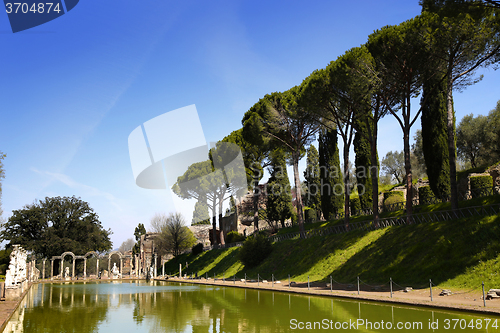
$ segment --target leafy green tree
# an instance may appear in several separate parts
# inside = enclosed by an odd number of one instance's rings
[[[273,142],[262,135],[261,110],[264,106],[264,102],[262,99],[252,106],[245,114],[242,120],[241,139],[236,136],[237,140],[236,142],[244,152],[245,165],[247,169],[247,179],[250,189],[253,190],[253,216],[254,232],[259,231],[259,215],[260,207],[259,202],[263,201],[262,194],[260,189],[259,182],[263,178],[265,168],[270,165],[269,154],[272,149]]]
[[[385,98],[384,101],[390,113],[396,118],[403,132],[403,146],[407,193],[412,193],[412,178],[410,140],[410,131],[412,126],[419,117],[421,109],[412,114],[411,99],[419,95],[425,77],[424,73],[428,72],[430,67],[425,40],[420,32],[426,27],[426,21],[419,17],[411,20],[406,21],[397,26],[388,26],[376,31],[370,36],[367,46],[376,62],[382,86],[386,88],[394,98],[395,104],[390,106]],[[412,215],[412,195],[407,195],[406,210],[408,215]]]
[[[285,220],[291,218],[293,208],[292,204],[291,189],[286,167],[285,155],[283,151],[279,149],[275,149],[271,154],[272,163],[270,169],[270,177],[268,181],[266,190],[267,196],[267,200],[265,213],[267,220],[271,221],[274,228],[274,223],[280,222],[283,228],[285,225]]]
[[[500,161],[500,101],[498,101],[495,109],[491,110],[487,116],[488,122],[488,127],[485,127],[485,135],[484,133],[485,141],[485,145],[487,149],[487,153],[485,155],[485,163],[491,165],[499,161]]]
[[[459,157],[470,162],[473,168],[485,162],[488,149],[486,145],[486,134],[488,126],[488,118],[479,114],[475,119],[472,113],[463,117],[458,126],[457,131],[457,148]]]
[[[0,273],[1,275],[5,275],[7,269],[10,262],[10,255],[12,251],[12,250],[11,246],[10,248],[6,248],[2,250],[0,250]]]
[[[215,245],[217,242],[216,232],[217,224],[217,208],[219,205],[219,201],[223,200],[224,196],[230,192],[229,188],[227,186],[222,172],[215,172],[211,160],[195,163],[189,166],[187,171],[183,175],[179,177],[176,183],[172,188],[172,191],[184,199],[189,199],[193,198],[198,200],[202,197],[206,197],[209,203],[209,208],[212,213],[213,241]]]
[[[321,209],[326,220],[332,219],[339,214],[343,212],[344,205],[343,202],[343,190],[344,186],[341,171],[337,135],[337,130],[332,130],[322,129],[319,134],[318,142],[319,142],[320,183],[321,203]]]
[[[20,244],[26,249],[34,252],[39,257],[50,257],[60,255],[64,252],[70,251],[76,254],[84,254],[90,251],[96,251],[100,252],[110,250],[112,245],[108,235],[112,234],[110,229],[106,230],[102,227],[97,215],[87,202],[75,197],[46,197],[45,199],[26,206],[22,209],[13,211],[13,215],[3,224],[0,233],[0,241],[7,241],[9,245]]]
[[[379,164],[377,151],[378,133],[378,123],[388,112],[388,105],[393,106],[395,97],[391,92],[386,85],[381,84],[382,81],[379,75],[380,71],[376,62],[366,46],[362,45],[363,46],[351,49],[349,53],[352,54],[348,63],[348,76],[351,82],[351,86],[355,87],[357,108],[354,124],[356,128],[355,142],[355,146],[362,147],[368,143],[369,150],[363,149],[369,158],[365,166],[369,169],[364,169],[359,178],[363,177],[368,182],[361,181],[360,185],[364,185],[366,190],[362,200],[365,204],[371,201],[374,221],[378,225],[379,212],[378,205],[378,174]],[[367,186],[371,186],[372,191],[370,199]],[[357,166],[362,161],[360,160],[356,162]]]
[[[398,184],[403,182],[403,178],[405,171],[405,166],[404,155],[403,151],[399,152],[395,151],[389,151],[383,159],[382,162],[382,169],[385,173],[387,175],[393,176]]]
[[[245,114],[244,123],[252,119],[254,133],[262,133],[254,142],[260,142],[264,146],[270,145],[275,146],[280,145],[290,153],[294,174],[295,191],[297,213],[299,229],[302,236],[305,231],[303,223],[302,199],[298,165],[300,159],[304,154],[304,149],[307,148],[314,139],[319,127],[310,112],[307,112],[307,96],[304,95],[303,86],[296,86],[285,92],[281,93],[274,93],[267,95],[255,105]]]
[[[192,221],[191,225],[204,224],[210,224],[210,216],[208,211],[208,207],[206,203],[207,201],[206,197],[200,197],[200,198],[196,203],[194,208]]]
[[[136,241],[134,246],[132,250],[134,256],[140,253],[140,237],[146,233],[146,230],[143,223],[139,223],[137,227],[135,228],[134,233],[135,241]]]
[[[306,171],[304,171],[305,185],[306,190],[304,204],[309,207],[319,212],[321,211],[321,184],[320,171],[319,156],[318,151],[314,145],[310,145],[307,151]]]
[[[242,247],[240,248],[239,257],[241,261],[246,267],[251,268],[256,266],[260,264],[263,260],[269,256],[273,249],[272,244],[267,236],[264,234],[257,233],[247,238],[244,242]]]
[[[422,140],[423,142],[422,135],[422,130],[417,130],[413,138],[415,140],[411,147],[411,163],[414,174],[416,178],[422,178],[426,177],[426,168]],[[444,181],[448,181],[447,177]]]
[[[159,255],[162,255],[166,253],[170,253],[175,256],[177,256],[186,250],[191,248],[196,243],[196,239],[191,231],[187,227],[185,220],[180,213],[171,213],[167,216],[163,214],[156,214],[151,221],[152,230],[157,233],[156,239],[159,251]]]
[[[347,64],[351,58],[351,53],[347,52],[344,56],[339,57],[336,61],[332,61],[325,69],[314,71],[307,79],[306,89],[309,90],[309,95],[315,96],[315,101],[317,104],[313,110],[317,113],[317,117],[321,122],[324,127],[330,130],[336,130],[343,140],[343,162],[344,167],[343,172],[345,224],[347,228],[349,224],[349,217],[350,177],[348,165],[349,165],[349,152],[354,135],[354,128],[353,124],[356,114],[356,110],[359,106],[353,96],[360,96],[356,92],[348,74],[349,69]]]
[[[455,123],[453,104],[453,90],[462,90],[467,86],[477,82],[482,78],[475,76],[476,70],[481,67],[486,67],[500,60],[499,54],[500,46],[500,18],[496,10],[487,6],[477,6],[477,2],[467,1],[447,0],[433,1],[422,1],[423,9],[429,21],[426,35],[430,57],[440,59],[444,65],[442,69],[435,69],[438,79],[444,80],[446,84],[447,110],[447,138],[450,172],[450,183],[451,205],[452,209],[458,209],[458,192],[456,174]]]

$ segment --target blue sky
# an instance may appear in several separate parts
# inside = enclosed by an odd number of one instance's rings
[[[169,212],[175,209],[166,191],[141,189],[135,185],[128,150],[128,136],[138,125],[169,111],[195,103],[207,142],[219,140],[240,127],[243,114],[266,93],[286,90],[298,84],[315,69],[322,68],[347,50],[365,43],[369,34],[386,25],[398,24],[419,14],[418,0],[346,1],[208,1],[111,0],[101,1],[83,0],[70,12],[51,22],[16,34],[11,33],[7,14],[0,14],[0,37],[2,44],[0,75],[0,150],[6,153],[2,200],[5,219],[11,212],[46,196],[77,196],[88,202],[99,215],[105,228],[112,228],[114,248],[133,235],[134,228],[141,222],[147,226],[154,213]],[[483,81],[455,96],[457,120],[469,113],[485,114],[495,107],[499,94],[500,72],[486,69]],[[384,156],[388,150],[402,150],[402,133],[396,122],[389,116],[380,123],[379,156]]]

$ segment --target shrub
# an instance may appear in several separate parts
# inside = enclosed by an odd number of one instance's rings
[[[230,243],[241,242],[245,240],[245,236],[244,236],[240,234],[236,231],[231,231],[227,234],[226,239],[226,243]]]
[[[203,252],[203,244],[201,243],[197,243],[199,244],[194,245],[192,248],[191,254],[193,255],[197,255]]]
[[[307,222],[315,222],[317,219],[317,213],[315,209],[311,208],[308,208],[304,210],[305,220]]]
[[[350,199],[350,205],[351,215],[355,215],[358,214],[361,209],[361,202],[359,197],[354,197]]]
[[[259,233],[259,234],[248,237],[243,244],[239,252],[239,259],[245,266],[250,268],[259,265],[272,251],[272,245],[269,239],[264,235]]]
[[[391,191],[389,192],[385,192],[384,195],[384,207],[388,207],[387,206],[399,203],[404,203],[405,201],[404,192],[400,191]]]
[[[471,193],[473,198],[480,197],[486,195],[491,195],[492,193],[493,184],[493,180],[491,176],[472,176],[474,177],[470,177],[470,185]]]
[[[430,186],[422,186],[418,189],[419,197],[419,204],[432,204],[436,202],[436,198]]]
[[[292,225],[297,225],[298,223],[298,219],[297,214],[294,210],[294,212],[292,212],[291,219]]]

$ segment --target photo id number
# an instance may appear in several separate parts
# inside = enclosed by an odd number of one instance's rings
[[[8,14],[15,13],[15,14],[20,13],[25,13],[23,14],[32,13],[36,13],[40,14],[54,12],[60,13],[61,9],[58,2],[54,7],[54,3],[46,3],[40,2],[42,3],[33,3],[31,6],[27,3],[6,3],[6,11]]]

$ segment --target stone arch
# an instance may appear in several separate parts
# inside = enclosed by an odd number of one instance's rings
[[[113,251],[109,253],[108,258],[111,259],[112,255],[117,254],[118,254],[120,259],[124,258],[123,257],[122,253],[119,251]]]
[[[63,266],[65,256],[69,255],[72,256],[72,271],[71,278],[74,278],[75,274],[75,262],[76,258],[75,253],[67,251],[69,252],[64,252],[60,257],[61,261],[60,268],[60,273],[61,279],[63,276]]]
[[[113,255],[117,254],[119,257],[120,263],[119,272],[120,276],[121,276],[123,269],[123,259],[124,257],[120,251],[113,251],[109,253],[108,258],[108,276],[112,275],[111,274],[111,259]]]
[[[84,259],[84,272],[83,274],[84,278],[87,278],[87,259],[91,256],[93,255],[97,260],[96,263],[96,277],[100,276],[99,275],[99,259],[100,255],[95,251],[88,251],[84,256],[82,256],[83,261]]]
[[[96,258],[100,256],[99,255],[97,252],[93,251],[90,251],[88,252],[83,256],[87,259],[90,255],[94,255]]]

